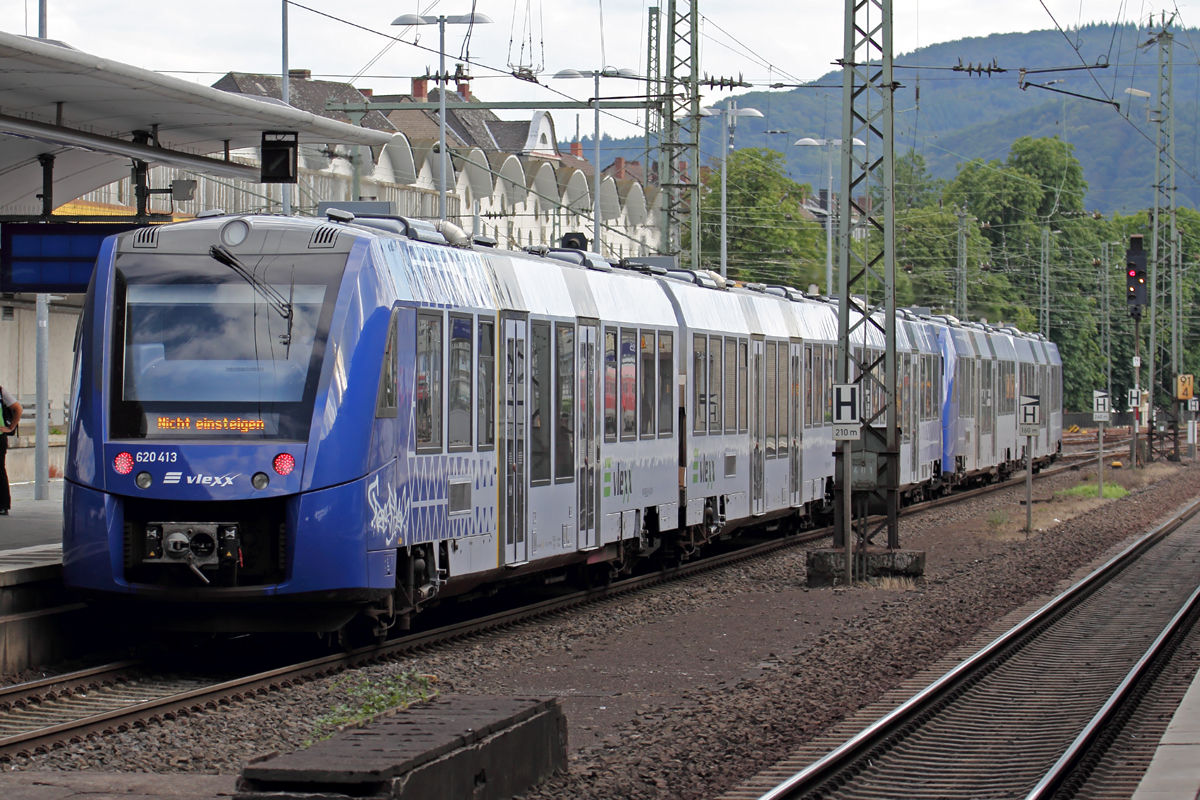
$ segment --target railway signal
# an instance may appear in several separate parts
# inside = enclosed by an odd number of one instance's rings
[[[1147,304],[1147,283],[1146,279],[1147,257],[1143,246],[1143,236],[1137,235],[1131,237],[1131,245],[1126,254],[1127,306],[1131,315],[1136,319],[1140,319],[1143,309]]]

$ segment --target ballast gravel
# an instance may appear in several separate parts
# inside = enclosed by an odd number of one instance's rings
[[[455,644],[412,658],[324,679],[226,708],[72,746],[9,765],[11,769],[235,774],[246,759],[272,750],[286,752],[305,746],[318,719],[349,697],[350,688],[364,680],[382,681],[406,671],[435,675],[442,693],[556,695],[562,698],[570,725],[570,769],[527,794],[527,798],[703,798],[716,796],[773,763],[933,662],[1015,608],[1054,590],[1073,573],[1200,494],[1200,466],[1159,469],[1160,480],[1027,538],[1012,535],[1009,518],[1024,518],[1022,486],[901,519],[902,545],[927,551],[926,579],[898,588],[808,589],[802,547],[559,617]],[[1052,493],[1079,482],[1082,473],[1066,473],[1035,483],[1035,505],[1053,509]],[[1119,472],[1110,479],[1137,485]]]

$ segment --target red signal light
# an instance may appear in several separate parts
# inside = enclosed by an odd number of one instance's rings
[[[280,453],[274,458],[273,463],[274,470],[281,476],[285,476],[291,473],[295,467],[295,459],[290,453]]]
[[[131,454],[127,452],[121,452],[115,458],[113,463],[114,469],[119,475],[127,475],[131,473],[134,467],[134,460]]]
[[[1135,277],[1137,273],[1136,270],[1130,270],[1128,274],[1131,277]]]

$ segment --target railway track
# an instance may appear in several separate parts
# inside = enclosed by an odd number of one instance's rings
[[[1167,668],[1170,655],[1195,641],[1200,605],[1194,558],[1200,543],[1199,499],[1175,513],[1171,519],[938,680],[816,762],[806,765],[781,763],[764,773],[759,783],[772,776],[776,786],[762,794],[752,783],[726,797],[757,797],[761,800],[796,800],[800,798],[944,798],[1089,796],[1091,776],[1119,774],[1126,757],[1111,752],[1146,697],[1155,706],[1153,678]],[[1136,779],[1128,773],[1121,779],[1136,786]]]
[[[627,579],[605,587],[571,593],[518,608],[405,636],[381,645],[318,658],[248,675],[160,674],[144,661],[124,661],[0,689],[0,762],[15,758],[192,714],[206,713],[227,705],[362,666],[400,658],[428,648],[577,609],[786,549],[831,538],[833,528],[821,528],[750,544],[739,549],[655,573]],[[903,509],[902,514],[911,515],[1006,489],[1020,488],[1020,482],[1013,480],[964,491]],[[1076,461],[1042,470],[1036,478],[1040,479],[1078,468],[1088,462]]]

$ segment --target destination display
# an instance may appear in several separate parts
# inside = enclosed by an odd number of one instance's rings
[[[181,436],[254,438],[277,435],[278,414],[223,415],[217,414],[159,413],[144,413],[144,430],[147,438],[175,437]]]

